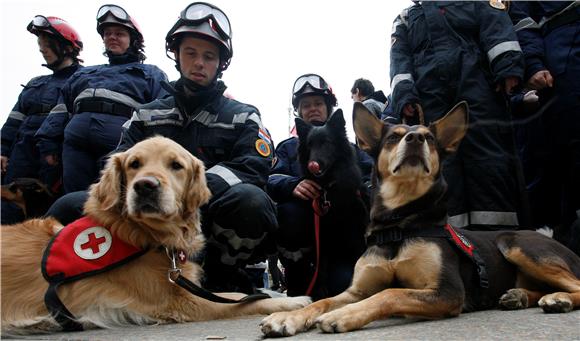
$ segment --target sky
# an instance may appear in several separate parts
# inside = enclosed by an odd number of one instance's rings
[[[392,22],[401,11],[413,3],[409,0],[382,1],[370,0],[344,1],[310,0],[214,0],[208,1],[224,10],[232,25],[233,60],[221,79],[228,85],[228,91],[236,100],[254,105],[260,110],[263,122],[270,132],[275,143],[286,139],[293,120],[291,104],[291,89],[295,78],[306,73],[318,73],[330,84],[338,99],[338,107],[344,111],[349,137],[353,141],[351,87],[356,79],[362,77],[371,80],[377,90],[389,91],[389,50]],[[179,78],[173,63],[165,54],[165,35],[175,22],[179,14],[191,1],[173,0],[158,1],[142,0],[97,1],[41,0],[0,0],[0,45],[2,49],[0,56],[0,123],[4,124],[22,89],[21,84],[26,84],[32,77],[52,73],[41,65],[44,61],[38,51],[37,38],[25,29],[35,15],[56,16],[68,21],[81,36],[84,46],[81,56],[86,66],[107,63],[101,38],[96,30],[96,12],[102,4],[113,3],[121,6],[140,24],[145,40],[146,63],[156,65],[166,72],[170,81]]]

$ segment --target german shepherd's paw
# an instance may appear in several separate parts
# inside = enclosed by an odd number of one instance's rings
[[[260,324],[261,330],[264,335],[268,337],[291,336],[310,329],[314,323],[314,319],[309,318],[309,314],[303,309],[296,311],[282,312],[274,313],[264,318]]]
[[[342,333],[362,328],[367,322],[364,321],[362,317],[366,313],[360,310],[350,311],[347,306],[342,308],[326,313],[317,318],[315,322],[318,328],[322,331],[328,333]]]
[[[499,305],[501,309],[507,310],[511,310],[524,309],[528,307],[528,296],[525,290],[517,288],[508,290],[504,295],[502,295],[499,300]]]
[[[544,295],[539,301],[538,304],[543,310],[546,313],[566,313],[570,312],[573,308],[573,304],[571,296],[568,293],[560,292]]]

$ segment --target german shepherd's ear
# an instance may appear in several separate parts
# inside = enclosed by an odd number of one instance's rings
[[[341,109],[337,109],[330,117],[326,123],[327,126],[336,131],[343,132],[346,136],[346,131],[345,127],[346,123],[343,115],[343,111]]]
[[[468,113],[469,109],[466,101],[462,101],[454,106],[445,116],[429,125],[429,128],[436,137],[439,145],[444,150],[449,153],[455,152],[466,133],[468,128]]]
[[[296,129],[298,136],[299,140],[304,141],[306,141],[306,138],[308,134],[312,128],[312,125],[300,118],[295,118]]]
[[[119,204],[123,200],[122,189],[125,185],[125,177],[123,167],[124,159],[125,161],[127,154],[124,152],[112,154],[108,160],[105,167],[101,173],[101,177],[98,183],[94,184],[90,187],[90,193],[89,197],[95,198],[99,204],[99,208],[102,210],[108,210]]]
[[[353,126],[358,142],[360,148],[372,155],[376,154],[375,152],[379,147],[382,138],[382,134],[385,124],[384,122],[380,120],[374,115],[360,102],[355,102],[353,109]]]

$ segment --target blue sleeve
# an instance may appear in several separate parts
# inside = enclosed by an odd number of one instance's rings
[[[395,114],[400,114],[406,104],[415,103],[420,103],[417,91],[415,87],[414,78],[415,72],[413,64],[413,55],[408,41],[407,20],[407,16],[408,10],[404,10],[395,20],[393,24],[393,31],[391,37],[390,64],[390,71],[392,98],[392,109]]]
[[[292,161],[290,160],[286,144],[281,144],[276,148],[275,155],[276,161],[270,172],[270,174],[266,188],[268,193],[274,201],[284,201],[289,199],[292,197],[292,193],[294,189],[303,178],[292,173],[290,167]]]
[[[517,77],[523,80],[524,66],[523,55],[515,32],[509,16],[506,11],[494,8],[486,2],[476,2],[477,8],[475,15],[479,18],[479,38],[481,50],[486,53],[493,76],[496,83],[508,77]]]
[[[72,109],[67,106],[67,100],[70,96],[70,79],[65,84],[61,90],[61,94],[56,105],[49,114],[35,134],[35,138],[37,142],[37,146],[42,157],[49,155],[60,154],[62,150],[62,145],[64,138],[64,131],[72,113]]]
[[[0,134],[1,140],[1,155],[9,157],[11,152],[11,148],[15,141],[19,130],[22,123],[26,115],[26,114],[21,111],[20,107],[22,92],[19,96],[18,102],[16,104],[9,115],[4,125],[2,126]]]
[[[151,86],[152,92],[151,90],[152,97],[151,101],[163,98],[169,95],[169,94],[161,85],[162,82],[167,82],[168,80],[167,75],[160,69],[156,66],[152,65],[151,72],[152,73]]]
[[[516,28],[517,36],[524,54],[525,58],[526,67],[524,80],[528,80],[532,76],[539,71],[546,70],[544,50],[544,42],[540,27],[536,21],[533,13],[537,5],[529,1],[512,1],[510,8],[510,14],[512,21]]]

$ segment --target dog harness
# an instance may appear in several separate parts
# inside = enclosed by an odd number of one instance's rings
[[[57,290],[60,285],[108,271],[123,265],[145,254],[149,250],[138,248],[123,241],[90,217],[83,217],[64,227],[52,238],[44,252],[41,267],[44,278],[50,283],[45,296],[45,306],[54,318],[65,331],[78,331],[83,330],[82,325],[76,321],[73,315],[62,302],[58,296]],[[181,250],[166,250],[171,264],[168,274],[169,281],[178,285],[192,294],[210,301],[222,303],[245,303],[271,297],[264,293],[257,293],[235,300],[218,296],[197,285],[181,275],[181,269],[177,267],[178,259],[181,264],[187,262],[187,254]]]
[[[52,238],[44,252],[41,268],[44,277],[49,283],[49,287],[45,295],[45,306],[62,328],[67,331],[78,331],[83,329],[81,324],[75,321],[73,316],[58,297],[57,289],[61,284],[71,282],[113,269],[129,262],[141,256],[147,251],[125,243],[96,221],[88,217],[83,217],[64,227]]]
[[[421,229],[403,229],[398,227],[394,227],[382,230],[372,232],[367,238],[367,246],[378,245],[383,245],[389,243],[402,241],[406,239],[419,237],[446,238],[450,243],[458,248],[473,262],[476,267],[479,278],[480,287],[485,288],[489,288],[489,280],[485,263],[474,244],[469,241],[470,240],[460,233],[449,224],[446,225]]]

